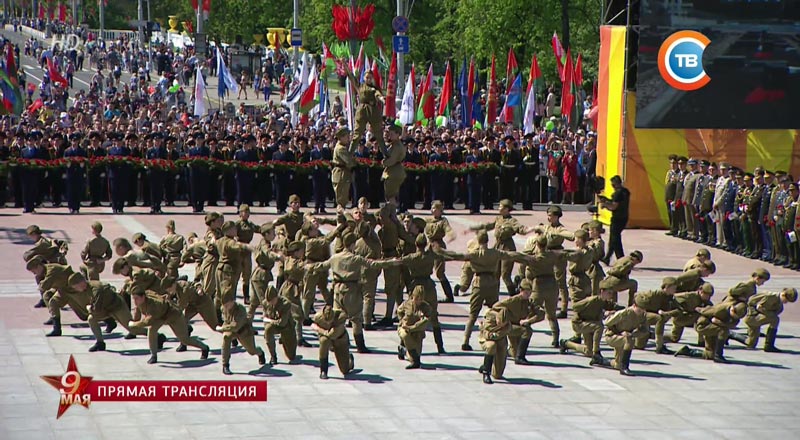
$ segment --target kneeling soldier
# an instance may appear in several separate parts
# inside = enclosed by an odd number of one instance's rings
[[[720,363],[729,363],[724,357],[724,347],[730,331],[745,314],[747,309],[745,303],[741,302],[722,302],[722,303],[704,308],[700,312],[701,316],[696,323],[695,328],[699,335],[704,338],[704,343],[705,347],[701,356],[697,350],[691,349],[687,346],[682,347],[674,356],[702,357],[704,359]]]
[[[417,285],[412,292],[408,299],[402,303],[397,312],[399,317],[398,334],[401,340],[401,345],[398,346],[398,358],[402,360],[407,358],[411,363],[405,369],[416,369],[421,368],[421,363],[420,359],[422,347],[422,342],[425,337],[426,327],[432,312],[431,306],[423,300],[425,293],[425,287],[421,285]]]
[[[758,342],[761,327],[767,324],[766,341],[764,347],[764,351],[778,353],[783,352],[775,346],[775,341],[780,320],[779,315],[783,312],[784,304],[793,303],[797,300],[798,294],[797,290],[793,288],[785,288],[782,292],[778,293],[766,292],[757,294],[751,297],[748,301],[748,312],[742,321],[748,326],[748,332],[746,337],[739,333],[731,333],[730,338],[745,344],[749,348],[755,348]]]
[[[252,324],[243,305],[239,304],[235,302],[235,297],[228,297],[226,302],[223,303],[224,313],[224,324],[215,329],[223,333],[222,354],[222,360],[223,374],[227,375],[231,375],[230,362],[232,339],[237,338],[249,355],[257,355],[259,364],[263,366],[266,362],[265,355],[262,349],[256,346]]]
[[[569,348],[581,353],[587,357],[591,357],[590,365],[602,365],[607,364],[600,351],[600,343],[603,331],[603,321],[608,311],[616,310],[616,304],[613,300],[613,291],[608,288],[607,282],[601,282],[599,296],[590,296],[573,304],[573,311],[575,315],[572,320],[572,328],[578,338],[560,340],[560,353],[565,354]],[[578,340],[583,340],[586,344],[581,344]]]
[[[294,363],[296,359],[297,339],[295,329],[295,322],[293,318],[293,304],[289,299],[284,296],[278,295],[277,291],[273,289],[268,289],[265,295],[265,302],[262,301],[264,326],[264,336],[270,355],[269,365],[274,365],[278,363],[277,358],[274,335],[279,335],[286,356],[290,363]]]
[[[544,310],[531,301],[532,283],[527,278],[520,281],[519,289],[519,293],[509,298],[503,300],[494,304],[492,308],[497,309],[502,308],[506,309],[508,318],[511,323],[511,328],[508,335],[509,343],[509,350],[516,365],[529,365],[530,363],[526,358],[527,351],[531,340],[532,334],[531,325],[544,320],[545,314]]]
[[[319,336],[319,344],[320,379],[328,379],[328,353],[333,350],[338,368],[344,376],[345,376],[354,369],[354,359],[352,355],[349,351],[350,345],[349,335],[345,325],[347,318],[346,314],[341,310],[337,310],[333,309],[332,305],[326,304],[323,309],[316,313],[312,319],[312,328],[316,331]]]
[[[483,365],[479,368],[479,372],[483,375],[483,382],[486,384],[493,384],[492,377],[496,379],[502,378],[505,369],[508,344],[507,337],[511,330],[511,322],[508,318],[506,308],[495,309],[493,308],[487,311],[480,326],[479,342],[485,352]]]
[[[619,370],[621,375],[630,376],[634,376],[629,367],[632,351],[634,347],[634,340],[648,334],[646,311],[635,303],[624,309],[617,312],[613,315],[604,321],[605,329],[606,343],[615,349],[615,358],[610,364],[611,367]]]
[[[676,287],[676,280],[672,277],[667,277],[663,279],[662,285],[660,290],[646,291],[637,293],[634,298],[634,302],[640,307],[646,311],[647,325],[655,325],[655,336],[656,348],[655,352],[658,354],[674,354],[674,352],[668,349],[664,343],[664,331],[666,322],[675,314],[674,296]],[[635,349],[644,349],[650,336],[649,330],[648,333],[636,339],[635,344]]]

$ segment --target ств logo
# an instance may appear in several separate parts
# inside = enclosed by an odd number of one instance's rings
[[[704,51],[710,43],[709,39],[701,33],[694,31],[678,31],[669,36],[662,44],[658,54],[658,63],[659,71],[663,79],[673,88],[685,91],[697,90],[705,86],[710,80],[704,69],[702,61]]]

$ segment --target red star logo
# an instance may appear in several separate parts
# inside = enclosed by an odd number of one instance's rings
[[[86,391],[93,377],[81,376],[78,370],[73,356],[71,354],[66,372],[60,376],[41,376],[41,378],[59,391],[61,396],[60,397],[57,415],[57,419],[61,417],[69,407],[76,403],[88,408],[90,403],[87,392]],[[83,398],[86,394],[87,398]]]

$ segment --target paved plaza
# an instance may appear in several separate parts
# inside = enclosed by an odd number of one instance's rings
[[[146,339],[124,340],[119,329],[107,339],[107,352],[88,353],[92,332],[70,312],[64,313],[64,336],[45,338],[47,310],[32,308],[38,296],[33,277],[23,268],[22,253],[31,245],[24,233],[26,225],[37,224],[50,236],[70,241],[69,263],[78,268],[80,251],[90,234],[90,222],[100,220],[108,240],[143,231],[152,242],[161,239],[167,219],[175,219],[179,233],[204,232],[203,218],[180,206],[163,216],[146,215],[147,208],[131,208],[129,214],[112,216],[109,208],[86,208],[74,216],[43,207],[37,215],[20,215],[18,210],[0,209],[0,396],[0,439],[190,439],[194,438],[323,439],[671,439],[795,439],[800,425],[800,355],[800,304],[789,304],[782,317],[777,345],[788,352],[775,354],[747,350],[735,342],[725,351],[732,365],[654,354],[652,340],[646,351],[634,351],[632,368],[637,377],[624,377],[614,370],[588,367],[588,359],[573,354],[561,355],[551,347],[547,322],[537,323],[528,358],[533,366],[508,365],[504,379],[485,386],[478,371],[483,352],[461,352],[460,347],[468,303],[465,296],[439,306],[448,355],[437,355],[431,334],[425,340],[421,370],[406,370],[394,351],[399,339],[395,330],[371,331],[364,334],[373,354],[354,354],[358,373],[344,381],[335,366],[330,369],[330,381],[319,380],[316,339],[305,329],[313,348],[299,348],[303,363],[289,366],[279,347],[279,365],[260,368],[256,358],[236,351],[231,360],[232,380],[260,378],[269,381],[269,401],[262,403],[129,403],[95,402],[89,409],[74,407],[56,421],[58,393],[38,376],[63,374],[72,353],[82,374],[102,380],[149,379],[229,379],[221,374],[220,353],[222,338],[200,321],[194,322],[195,334],[213,348],[208,361],[199,361],[198,351],[174,352],[178,344],[172,334],[156,365],[145,364],[149,356]],[[623,234],[626,251],[642,250],[645,260],[633,273],[643,290],[657,287],[663,277],[675,274],[699,246],[664,235],[663,231],[631,230]],[[762,263],[712,249],[718,272],[707,280],[716,286],[715,302],[734,284],[745,279]],[[491,221],[493,213],[475,216],[458,211],[446,213],[459,238],[447,248],[464,251],[469,237],[461,233],[479,222]],[[775,291],[800,284],[800,273],[766,265],[773,277],[762,289]],[[545,221],[544,208],[536,212],[514,212],[525,225],[535,225]],[[566,212],[562,222],[574,229],[589,218],[585,211]],[[256,208],[251,220],[258,224],[275,219],[274,208]],[[460,262],[447,264],[447,274],[453,285],[459,280]],[[120,286],[122,278],[111,275],[109,264],[101,278]],[[560,320],[563,338],[573,335],[569,320]],[[697,333],[687,329],[683,340],[694,344]],[[383,294],[379,292],[376,314],[384,312]],[[233,207],[219,208],[228,218],[235,216]],[[193,274],[194,266],[186,266],[181,272]],[[479,350],[476,330],[471,345]],[[518,249],[527,238],[517,237]],[[614,352],[604,346],[606,358]],[[255,340],[264,347],[261,333]]]

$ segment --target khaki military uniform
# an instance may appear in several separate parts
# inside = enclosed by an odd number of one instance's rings
[[[216,276],[218,287],[218,293],[217,298],[218,306],[230,301],[235,301],[239,280],[242,274],[242,260],[246,252],[246,257],[250,259],[250,253],[246,246],[235,239],[226,236],[219,239],[215,242],[215,247],[219,255],[219,260],[216,271]]]
[[[379,219],[381,228],[378,234],[381,246],[381,254],[384,259],[396,258],[400,256],[398,249],[401,243],[401,237],[405,240],[412,240],[410,236],[396,219],[394,205],[387,204],[381,209]],[[399,305],[403,302],[402,275],[402,268],[399,266],[390,266],[383,269],[384,277],[384,288],[387,298],[387,310],[383,317],[387,318],[391,318],[393,313],[395,304]]]
[[[664,345],[664,331],[666,322],[674,315],[673,311],[675,307],[673,294],[668,293],[662,290],[651,290],[653,291],[638,292],[633,299],[635,303],[646,311],[646,319],[648,325],[655,325],[655,334],[656,350],[661,349]],[[635,349],[644,349],[649,338],[649,332],[645,335],[643,335],[635,340]]]
[[[691,269],[675,277],[676,281],[676,292],[690,292],[695,291],[703,285],[704,281],[702,277],[700,269]]]
[[[695,218],[696,210],[693,203],[695,188],[700,174],[696,172],[688,172],[684,178],[684,185],[681,202],[684,208],[684,219],[686,228],[685,232],[690,239],[696,238],[695,235]]]
[[[242,294],[246,301],[249,301],[250,295],[250,285],[252,270],[252,253],[248,248],[243,248],[241,252],[240,259],[241,264],[240,268],[242,280]],[[239,219],[236,223],[236,237],[239,242],[245,244],[250,244],[258,227],[252,222]]]
[[[591,294],[595,296],[599,294],[599,283],[606,277],[605,272],[601,265],[601,261],[605,253],[605,244],[603,239],[600,237],[589,242],[587,245],[593,252],[592,264],[587,271],[587,274],[591,281]]]
[[[188,331],[188,326],[184,315],[171,302],[159,295],[152,295],[148,293],[145,296],[145,300],[141,305],[137,306],[137,310],[141,313],[142,318],[131,323],[130,327],[134,329],[147,329],[149,346],[151,354],[156,354],[158,350],[158,330],[165,325],[169,326],[181,344],[198,348],[205,351],[209,347],[195,338],[189,336]]]
[[[403,302],[398,309],[398,316],[399,320],[398,329],[398,333],[403,345],[407,349],[406,358],[408,361],[413,362],[412,352],[417,355],[421,354],[422,350],[422,345],[426,332],[426,328],[433,310],[427,302],[423,301],[418,305],[416,305],[413,298],[410,298]]]
[[[558,261],[565,258],[566,254],[561,251],[549,250],[545,250],[541,252],[537,249],[533,255],[529,257],[526,267],[526,278],[532,281],[532,297],[535,304],[540,307],[544,308],[547,320],[553,336],[553,345],[557,346],[560,334],[560,329],[556,315],[558,296],[559,295],[554,272]]]
[[[603,322],[606,312],[610,310],[614,310],[615,306],[614,302],[606,301],[598,296],[589,296],[589,297],[573,302],[573,309],[574,315],[571,321],[572,327],[575,334],[581,336],[584,345],[569,339],[565,343],[566,347],[581,353],[588,357],[595,355],[600,353],[600,343],[604,327]]]
[[[284,281],[277,293],[291,302],[293,318],[296,326],[296,334],[298,342],[302,340],[302,325],[305,318],[301,297],[303,290],[303,280],[306,272],[303,260],[292,257],[287,257],[284,261]]]
[[[207,251],[207,247],[204,241],[199,240],[188,246],[182,253],[179,266],[182,264],[188,264],[195,263],[195,271],[194,282],[202,282],[202,277],[203,273],[201,270],[201,264],[196,264],[202,262]]]
[[[506,251],[516,251],[516,247],[513,238],[517,234],[525,234],[526,228],[518,220],[510,215],[496,217],[494,221],[473,227],[472,230],[494,230],[495,245],[495,249]],[[506,286],[507,290],[510,294],[516,291],[511,275],[513,271],[514,260],[504,260],[500,261],[496,269],[496,276],[503,281]]]
[[[629,352],[633,350],[634,346],[634,340],[648,334],[647,319],[644,313],[639,314],[634,311],[632,306],[617,312],[604,321],[606,342],[610,346],[614,348],[615,354],[615,358],[611,363],[612,368],[620,368],[623,364],[624,352]],[[627,336],[622,333],[628,332]]]
[[[312,320],[318,327],[317,331],[319,336],[319,357],[320,363],[327,363],[329,358],[328,352],[333,351],[338,368],[343,375],[348,373],[354,368],[353,359],[349,352],[350,346],[349,335],[345,325],[347,318],[345,313],[341,310],[335,310],[331,308],[325,308],[318,312],[313,316]]]
[[[301,229],[304,222],[304,215],[299,212],[290,211],[273,221],[273,225],[276,229],[276,238],[273,242],[273,248],[277,251],[285,254],[286,248],[296,237],[298,233]],[[284,279],[284,261],[277,261],[277,271],[276,275],[277,279],[276,288],[280,289]],[[282,228],[284,232],[283,238],[279,232]]]
[[[446,249],[446,245],[443,239],[447,236],[453,234],[452,228],[446,218],[443,216],[438,218],[432,218],[426,219],[426,224],[424,233],[429,243],[438,243],[442,249]],[[445,260],[441,258],[437,258],[433,269],[436,277],[439,281],[444,291],[446,298],[453,298],[452,289],[445,273]]]
[[[780,321],[779,315],[783,312],[784,307],[780,297],[780,293],[766,292],[754,295],[748,299],[748,314],[742,319],[748,328],[746,344],[749,348],[755,348],[758,342],[761,326],[768,325],[768,332],[776,332]],[[769,337],[767,342],[769,343]]]
[[[262,241],[255,255],[255,266],[251,278],[252,289],[250,293],[250,303],[248,307],[248,317],[252,320],[259,305],[266,304],[266,296],[268,289],[275,289],[268,284],[273,281],[272,269],[280,256],[270,250],[270,244]]]
[[[527,351],[528,345],[532,336],[531,324],[544,320],[545,316],[544,310],[537,306],[529,299],[518,294],[497,302],[492,307],[492,309],[505,309],[507,318],[511,324],[511,328],[508,334],[509,346],[509,352],[512,358],[525,355],[524,351]],[[534,319],[530,324],[520,325],[520,321]]]
[[[204,293],[215,299],[215,304],[218,308],[221,304],[216,297],[218,285],[216,276],[219,259],[219,253],[216,246],[216,241],[222,238],[222,232],[218,229],[206,231],[204,239],[206,246],[206,251],[200,266],[202,288]]]
[[[382,176],[384,183],[384,193],[386,200],[392,200],[397,198],[402,184],[406,177],[406,173],[403,164],[406,154],[406,148],[399,140],[392,143],[388,148],[388,153],[383,161],[384,169]]]
[[[293,310],[294,306],[290,300],[285,297],[278,295],[276,304],[272,306],[266,301],[262,303],[264,310],[264,336],[271,358],[277,359],[274,335],[280,335],[281,342],[286,356],[289,361],[293,361],[296,356],[297,342],[298,344],[295,322],[293,318]]]
[[[363,309],[364,323],[369,325],[373,321],[378,278],[382,270],[378,269],[366,268],[363,272],[363,298],[364,304]],[[370,228],[367,234],[357,239],[353,252],[365,258],[376,260],[382,258],[382,245],[377,234]]]
[[[696,309],[703,307],[710,306],[711,304],[703,300],[699,293],[695,292],[687,292],[685,293],[679,293],[674,295],[674,300],[675,308],[672,314],[672,320],[671,341],[676,343],[680,341],[684,328],[694,326],[701,314]]]
[[[357,162],[353,156],[353,152],[347,148],[349,147],[337,142],[336,146],[334,147],[331,164],[332,166],[331,177],[334,189],[336,205],[346,207],[350,200],[350,190],[352,182],[352,169],[357,166]]]
[[[23,258],[26,263],[37,256],[41,256],[45,263],[66,265],[67,263],[65,254],[63,251],[61,246],[55,241],[42,236],[34,245],[34,246],[23,254]],[[39,276],[35,278],[35,280],[38,286],[42,280]],[[40,293],[42,296],[45,292],[45,290],[40,288]]]
[[[683,268],[683,272],[687,272],[695,269],[699,269],[703,267],[704,263],[699,260],[699,257],[695,256],[688,260],[686,264],[685,264]]]
[[[162,260],[156,258],[142,250],[131,250],[123,256],[131,267],[150,269],[163,274],[166,273],[166,266]]]
[[[493,362],[491,376],[497,379],[502,378],[505,370],[508,345],[507,337],[511,330],[511,323],[508,317],[508,311],[504,308],[488,310],[480,326],[479,342],[486,355],[493,356]]]
[[[328,288],[328,282],[329,272],[326,270],[306,270],[303,285],[302,304],[304,316],[309,317],[313,306],[317,288],[319,290],[326,304],[333,305],[333,298]],[[340,225],[330,234],[313,238],[304,237],[305,246],[305,250],[304,254],[306,263],[315,263],[325,261],[331,257],[331,244],[340,234],[344,229],[344,225]]]
[[[592,295],[592,287],[591,280],[587,272],[594,265],[594,250],[590,248],[586,247],[581,249],[576,249],[575,251],[568,254],[565,261],[568,261],[568,270],[570,275],[568,283],[569,295],[573,302],[579,301]],[[566,312],[566,304],[564,304],[562,299],[562,310]]]
[[[457,294],[468,291],[473,281],[474,275],[474,271],[469,261],[467,261],[462,264],[462,268],[459,283],[459,292],[454,292]],[[474,252],[479,246],[478,242],[474,239],[470,239],[467,243],[467,254]]]
[[[723,302],[722,303],[704,308],[700,312],[700,316],[696,323],[695,328],[699,335],[703,337],[705,344],[703,355],[703,359],[714,360],[718,342],[727,339],[731,328],[735,326],[737,320],[731,317],[730,312],[731,303]],[[711,320],[716,317],[721,323],[717,324]]]
[[[351,146],[351,150],[355,150],[359,143],[364,138],[367,124],[369,123],[373,136],[379,146],[384,146],[382,113],[379,104],[379,98],[383,98],[381,92],[377,87],[364,83],[357,89],[358,103],[355,114],[355,125],[352,136]],[[357,84],[354,78],[350,80]]]
[[[728,305],[738,302],[748,303],[750,298],[757,294],[757,284],[753,279],[748,281],[739,283],[730,289],[723,302],[730,304]]]
[[[44,274],[39,285],[41,291],[44,292],[43,299],[50,313],[50,316],[55,319],[60,319],[61,315],[61,308],[68,304],[81,321],[86,321],[88,317],[88,313],[86,307],[90,304],[91,298],[90,294],[86,292],[76,292],[68,285],[68,279],[74,272],[70,266],[53,263],[49,264],[45,264],[45,269]]]
[[[186,241],[183,236],[175,233],[170,233],[163,237],[159,244],[167,266],[166,271],[167,276],[178,278],[178,270],[180,266],[183,252],[186,247]]]
[[[133,268],[124,284],[120,294],[127,302],[131,303],[131,295],[137,292],[143,292],[150,291],[160,295],[164,293],[161,287],[161,280],[153,270],[138,268]],[[141,311],[136,307],[133,312],[133,320],[141,320]]]
[[[555,225],[547,225],[542,228],[542,233],[548,240],[547,248],[550,250],[564,250],[563,244],[564,240],[575,241],[574,233],[559,223]],[[569,301],[569,292],[567,284],[567,259],[559,259],[556,264],[554,273],[561,300],[561,309],[563,313],[567,312]],[[535,238],[530,239],[535,241]]]
[[[107,239],[99,235],[90,239],[86,244],[81,252],[81,258],[84,264],[80,268],[81,272],[87,280],[99,280],[100,273],[104,272],[105,266],[105,262],[110,260],[113,256],[111,246]]]
[[[126,304],[111,285],[97,281],[89,281],[87,293],[90,295],[90,302],[91,310],[87,319],[91,330],[95,338],[98,343],[104,343],[103,335],[99,323],[109,318],[112,318],[132,334],[143,334],[146,332],[142,329],[129,328],[129,323],[132,319],[130,308]]]
[[[187,322],[191,322],[192,318],[199,313],[201,317],[212,330],[216,330],[216,328],[219,324],[217,313],[212,299],[207,295],[198,291],[197,284],[180,280],[176,282],[175,300],[179,309],[183,311]]]
[[[614,302],[618,302],[618,292],[628,290],[628,305],[633,305],[634,296],[638,289],[638,282],[630,278],[630,274],[634,267],[631,256],[626,256],[615,261],[612,267],[608,270],[605,280],[609,281],[609,290],[614,291]]]
[[[254,338],[255,334],[251,320],[247,317],[247,313],[243,305],[235,303],[231,312],[226,309],[223,313],[224,319],[221,330],[223,336],[222,349],[222,364],[229,364],[231,355],[231,347],[233,339],[237,339],[249,355],[263,355],[263,350],[257,346]]]

